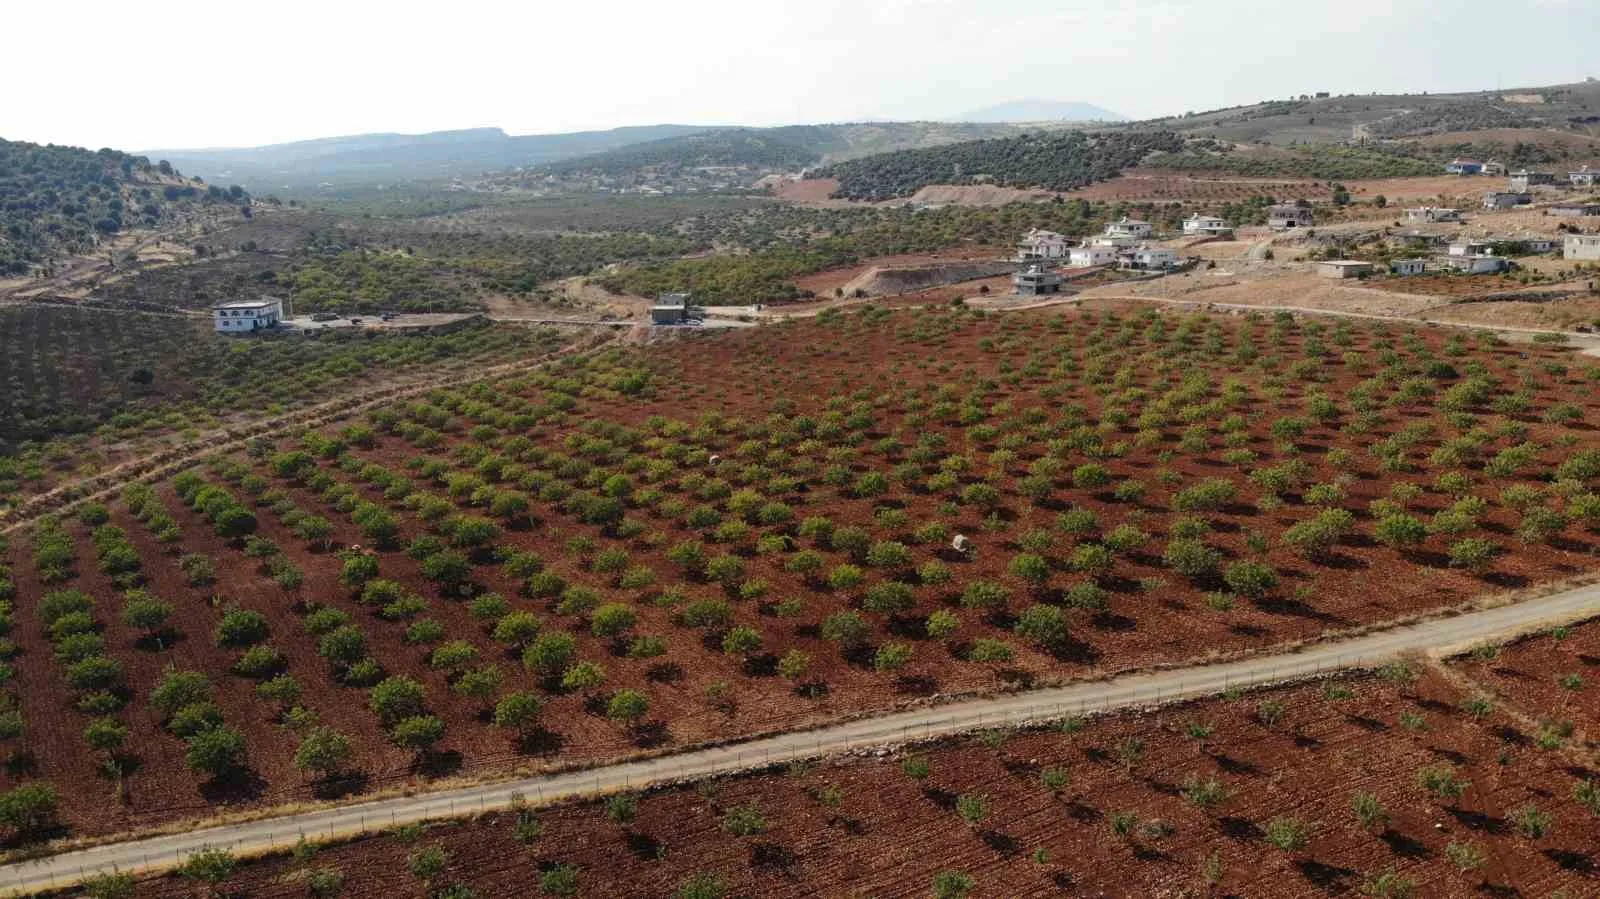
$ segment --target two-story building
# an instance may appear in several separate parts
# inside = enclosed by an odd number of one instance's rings
[[[1070,268],[1083,268],[1113,264],[1118,260],[1119,248],[1113,245],[1104,245],[1092,243],[1081,247],[1070,248],[1068,257]]]
[[[1050,260],[1066,258],[1073,242],[1063,235],[1055,232],[1041,229],[1031,229],[1018,243],[1017,261],[1026,262],[1040,260]]]
[[[1600,170],[1591,169],[1588,165],[1583,165],[1579,170],[1568,173],[1568,179],[1571,186],[1575,188],[1593,188],[1600,180]]]
[[[1176,251],[1168,248],[1139,247],[1130,254],[1123,257],[1122,262],[1123,267],[1136,270],[1147,271],[1163,271],[1176,267],[1178,263],[1178,257]]]
[[[1184,235],[1209,236],[1225,236],[1232,234],[1232,229],[1224,219],[1215,216],[1203,215],[1197,213],[1183,221],[1182,226]]]
[[[1103,234],[1108,237],[1139,240],[1150,237],[1153,231],[1153,226],[1149,222],[1123,217],[1120,221],[1108,223]]]
[[[1511,192],[1520,193],[1526,193],[1535,185],[1552,185],[1556,183],[1556,175],[1551,172],[1536,172],[1525,170],[1520,170],[1511,174],[1508,179],[1508,187]]]
[[[1013,282],[1016,294],[1026,296],[1042,295],[1059,293],[1064,280],[1061,275],[1041,264],[1033,264],[1013,276]]]
[[[268,297],[255,300],[240,300],[223,303],[213,307],[214,328],[217,332],[228,334],[250,333],[276,327],[284,318],[281,299]]]

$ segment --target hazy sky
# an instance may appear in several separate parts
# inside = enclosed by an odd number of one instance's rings
[[[498,126],[519,134],[666,122],[757,125],[876,119],[946,118],[993,103],[1025,99],[1082,100],[1138,118],[1240,104],[1305,92],[1448,91],[1568,82],[1600,74],[1600,0],[1464,0],[1443,4],[1417,0],[1205,0],[1126,2],[1103,0],[495,0],[353,2],[349,0],[173,0],[151,5],[85,0],[14,0],[3,14],[7,38],[0,63],[0,137],[123,149],[250,145],[351,133]]]

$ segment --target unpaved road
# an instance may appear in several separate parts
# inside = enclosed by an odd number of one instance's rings
[[[1045,721],[1070,715],[1147,706],[1353,668],[1374,666],[1408,653],[1448,654],[1487,641],[1600,614],[1600,584],[1493,608],[1424,621],[1276,655],[1127,676],[897,712],[727,746],[695,750],[581,771],[346,805],[261,820],[107,844],[0,867],[0,889],[16,894],[66,886],[98,871],[151,871],[173,867],[203,848],[225,848],[242,855],[289,848],[302,837],[318,840],[506,807],[521,798],[538,803],[712,775],[1000,725]]]

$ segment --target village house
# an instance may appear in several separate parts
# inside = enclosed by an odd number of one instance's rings
[[[1375,266],[1370,262],[1351,260],[1331,260],[1316,262],[1316,271],[1319,276],[1328,278],[1339,279],[1359,278],[1373,273]]]
[[[1509,261],[1501,257],[1490,255],[1451,255],[1444,258],[1444,263],[1452,269],[1468,274],[1489,274],[1508,270],[1510,266]]]
[[[1072,242],[1066,237],[1058,233],[1041,229],[1032,229],[1019,241],[1017,260],[1023,262],[1066,258]]]
[[[1446,164],[1445,170],[1448,174],[1463,175],[1473,175],[1480,174],[1484,168],[1484,162],[1468,159],[1456,159]]]
[[[1507,170],[1505,164],[1495,161],[1488,161],[1483,164],[1481,173],[1485,175],[1495,175],[1502,176],[1506,175]]]
[[[1183,233],[1187,235],[1223,236],[1232,234],[1232,228],[1220,217],[1196,214],[1182,221]]]
[[[1551,215],[1561,217],[1583,217],[1600,216],[1600,203],[1582,202],[1564,202],[1552,206],[1549,211]]]
[[[1108,223],[1104,232],[1106,237],[1140,239],[1147,238],[1153,233],[1153,226],[1148,222],[1123,217],[1120,221]]]
[[[1069,265],[1074,268],[1084,268],[1116,263],[1118,256],[1118,248],[1114,246],[1091,244],[1086,246],[1070,248],[1069,253]]]
[[[1461,214],[1459,210],[1451,208],[1424,207],[1409,208],[1404,211],[1404,216],[1407,221],[1432,223],[1441,222],[1461,222]]]
[[[1600,261],[1600,234],[1566,235],[1563,247],[1563,259],[1581,261]]]
[[[1520,170],[1509,175],[1508,186],[1510,191],[1520,193],[1526,193],[1535,185],[1552,185],[1556,183],[1555,174],[1550,172],[1533,172],[1525,170]]]
[[[1140,239],[1130,236],[1111,236],[1102,234],[1092,237],[1086,242],[1085,246],[1104,247],[1119,249],[1131,249],[1140,243]]]
[[[1390,271],[1394,274],[1404,276],[1420,275],[1425,273],[1426,263],[1425,259],[1404,259],[1391,262]]]
[[[1314,217],[1310,207],[1296,204],[1280,204],[1269,207],[1268,227],[1274,230],[1286,230],[1299,227],[1311,227],[1314,223]]]
[[[1060,274],[1042,265],[1036,264],[1016,273],[1012,278],[1016,294],[1026,296],[1053,294],[1059,293],[1064,280]]]
[[[213,308],[214,327],[218,333],[249,333],[278,326],[284,317],[281,299],[264,297],[257,300],[242,300],[223,303]]]
[[[679,325],[692,323],[703,319],[705,309],[691,304],[689,293],[669,293],[660,295],[651,309],[651,322],[655,325]]]
[[[1175,250],[1164,248],[1139,247],[1129,256],[1125,256],[1122,261],[1123,267],[1136,270],[1151,271],[1163,271],[1178,266],[1178,258]]]
[[[1524,192],[1502,191],[1489,191],[1484,195],[1483,208],[1489,210],[1509,209],[1522,205],[1526,205],[1532,202],[1532,195]]]
[[[1593,170],[1587,164],[1576,171],[1569,172],[1568,179],[1571,186],[1575,188],[1593,188],[1600,179],[1600,170]]]
[[[1493,241],[1480,239],[1481,240],[1462,240],[1451,243],[1448,248],[1448,255],[1452,257],[1472,257],[1492,255]]]

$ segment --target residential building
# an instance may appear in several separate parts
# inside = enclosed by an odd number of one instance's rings
[[[1461,215],[1459,210],[1451,208],[1426,207],[1409,208],[1404,211],[1404,216],[1407,221],[1431,223],[1442,222],[1461,222]]]
[[[1130,249],[1137,246],[1140,242],[1139,238],[1125,235],[1113,236],[1101,234],[1090,239],[1085,245],[1096,247],[1108,247],[1118,249]]]
[[[1600,203],[1582,202],[1564,202],[1551,207],[1549,211],[1551,215],[1562,217],[1583,217],[1600,216]]]
[[[1153,231],[1153,226],[1148,222],[1123,217],[1121,220],[1107,224],[1104,232],[1105,236],[1116,238],[1124,238],[1141,239],[1150,237]]]
[[[1446,173],[1458,175],[1473,175],[1480,174],[1484,168],[1484,162],[1468,159],[1454,159],[1445,166]]]
[[[1309,206],[1301,206],[1297,204],[1280,204],[1271,206],[1269,210],[1268,227],[1274,230],[1286,230],[1299,227],[1311,227],[1314,223],[1314,218],[1312,210]]]
[[[1484,209],[1493,210],[1514,208],[1521,205],[1526,205],[1532,202],[1532,195],[1526,192],[1504,191],[1489,191],[1484,195],[1483,204]]]
[[[1114,246],[1091,244],[1081,247],[1074,247],[1069,250],[1069,265],[1074,268],[1084,268],[1112,264],[1116,262],[1118,257],[1118,248]]]
[[[1588,165],[1584,165],[1577,171],[1569,172],[1568,179],[1571,186],[1575,188],[1593,188],[1600,182],[1600,170],[1591,169]]]
[[[1219,236],[1230,235],[1233,231],[1223,218],[1212,216],[1196,214],[1183,221],[1183,233],[1187,235]]]
[[[1066,237],[1058,233],[1041,229],[1032,229],[1018,243],[1017,261],[1048,260],[1066,258],[1072,242]]]
[[[660,295],[651,309],[651,322],[656,325],[676,325],[687,324],[701,320],[704,314],[704,308],[691,305],[689,293],[670,293]]]
[[[1423,259],[1404,259],[1391,262],[1390,269],[1393,274],[1404,276],[1420,275],[1425,273],[1427,262]]]
[[[1495,175],[1502,176],[1506,175],[1506,166],[1502,163],[1495,161],[1488,161],[1483,164],[1481,173],[1485,175]]]
[[[1525,170],[1520,170],[1509,175],[1508,186],[1510,191],[1522,193],[1527,192],[1535,185],[1552,185],[1556,183],[1555,174],[1550,172],[1533,172]]]
[[[213,308],[214,327],[218,333],[248,333],[275,327],[284,319],[281,299],[264,297],[257,300],[244,300],[222,303]]]
[[[1372,274],[1376,267],[1370,262],[1351,260],[1331,260],[1316,262],[1316,271],[1319,276],[1328,278],[1339,279],[1356,278]]]
[[[1132,256],[1124,256],[1122,263],[1125,267],[1138,270],[1153,271],[1163,271],[1178,266],[1178,257],[1175,250],[1164,248],[1140,247],[1133,251]]]
[[[1492,255],[1493,241],[1487,240],[1461,240],[1449,244],[1448,255],[1452,257],[1471,257]]]
[[[1469,274],[1480,274],[1495,273],[1508,270],[1510,266],[1509,261],[1501,257],[1490,255],[1474,255],[1470,256],[1452,255],[1444,258],[1444,263],[1451,268]]]
[[[1060,274],[1042,265],[1034,264],[1017,273],[1013,277],[1015,292],[1019,295],[1027,296],[1059,293],[1064,280]]]
[[[1563,258],[1567,260],[1590,261],[1600,261],[1600,234],[1589,234],[1577,235],[1566,235],[1563,248]]]

